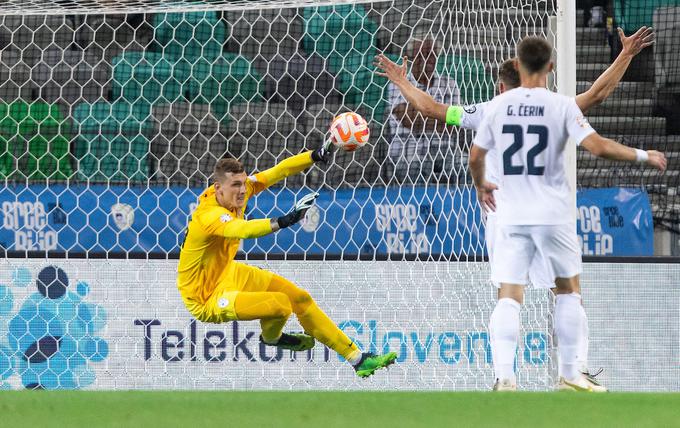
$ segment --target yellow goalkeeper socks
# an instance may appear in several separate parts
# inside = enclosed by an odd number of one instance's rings
[[[307,334],[310,334],[322,343],[342,356],[352,364],[356,364],[361,359],[361,351],[355,343],[341,330],[337,326],[318,306],[313,301],[304,312],[295,314]]]
[[[262,319],[260,322],[262,331],[261,336],[265,343],[269,344],[273,344],[277,343],[282,334],[283,328],[287,320],[288,319],[272,319],[266,320]]]

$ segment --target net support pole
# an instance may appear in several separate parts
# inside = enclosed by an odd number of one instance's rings
[[[555,47],[556,55],[556,81],[558,93],[572,97],[576,97],[576,8],[574,0],[557,0],[556,18],[554,22]],[[576,217],[576,147],[573,141],[569,140],[567,144],[565,166],[567,177],[572,193],[574,221]]]

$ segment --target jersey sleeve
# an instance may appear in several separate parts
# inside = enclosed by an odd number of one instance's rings
[[[218,236],[230,239],[247,239],[260,237],[268,234],[272,232],[270,219],[245,220],[234,217],[225,210],[216,208],[204,213],[197,217],[202,229],[207,235]]]
[[[271,168],[248,177],[247,181],[252,188],[252,193],[256,194],[269,187],[288,176],[296,174],[310,167],[313,163],[311,156],[311,150],[288,158],[279,163],[275,166]]]
[[[574,100],[570,99],[568,102],[566,114],[566,126],[568,134],[575,142],[578,145],[589,135],[595,132],[583,114]]]
[[[488,109],[486,115],[481,121],[474,139],[473,144],[488,151],[494,148],[495,144],[492,131],[491,126],[493,122],[492,118],[493,114],[493,109]]]
[[[462,107],[462,111],[460,121],[460,127],[467,129],[478,130],[482,121],[483,117],[483,112],[485,103],[476,104]]]

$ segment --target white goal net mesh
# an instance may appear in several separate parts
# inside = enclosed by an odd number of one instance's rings
[[[362,388],[335,356],[292,363],[280,355],[270,363],[255,342],[252,361],[238,345],[236,326],[194,326],[176,291],[173,272],[186,223],[219,158],[237,156],[249,172],[270,168],[284,158],[321,145],[333,116],[347,110],[357,111],[370,122],[371,144],[354,153],[337,153],[329,166],[316,166],[255,198],[247,210],[250,218],[278,216],[290,210],[297,195],[321,188],[317,208],[310,211],[302,225],[256,240],[244,241],[240,257],[289,277],[308,290],[344,329],[374,351],[397,350],[401,366],[372,387],[488,389],[492,380],[486,324],[494,303],[494,289],[488,284],[482,218],[467,169],[467,155],[473,135],[468,131],[396,119],[395,110],[407,104],[371,64],[375,55],[423,57],[418,66],[433,76],[430,91],[440,102],[467,105],[488,100],[495,94],[497,67],[513,55],[516,43],[527,34],[548,35],[548,20],[554,13],[554,2],[513,0],[382,1],[373,3],[281,2],[40,1],[6,1],[0,14],[0,198],[2,222],[0,245],[5,251],[0,291],[0,384],[11,387],[75,388],[93,385],[102,388],[200,387],[205,388]],[[545,293],[529,293],[517,365],[523,387],[544,390],[552,385],[551,301]]]

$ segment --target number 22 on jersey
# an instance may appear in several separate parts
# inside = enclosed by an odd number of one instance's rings
[[[543,125],[528,125],[526,135],[533,134],[538,135],[538,142],[526,153],[526,162],[518,165],[512,163],[512,157],[521,150],[524,145],[525,134],[521,125],[511,124],[505,124],[502,130],[502,134],[512,134],[514,141],[503,153],[503,175],[523,175],[525,167],[528,175],[533,175],[540,176],[544,174],[545,166],[536,166],[536,157],[547,148],[548,134],[548,128]]]

